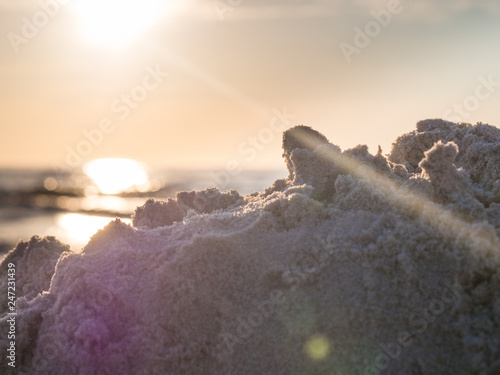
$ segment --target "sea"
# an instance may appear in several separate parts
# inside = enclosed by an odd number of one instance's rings
[[[79,252],[88,242],[91,236],[116,217],[127,223],[131,223],[131,216],[137,207],[143,205],[149,198],[164,200],[175,196],[178,191],[202,190],[211,187],[215,187],[222,191],[234,188],[242,194],[248,194],[272,185],[276,179],[286,177],[286,170],[253,170],[236,172],[203,170],[180,170],[161,168],[154,169],[129,159],[99,159],[80,170],[66,172],[40,169],[0,169],[0,259],[20,241],[27,241],[33,236],[54,236],[62,242],[69,245],[72,251]]]

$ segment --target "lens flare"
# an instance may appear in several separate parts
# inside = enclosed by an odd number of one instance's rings
[[[329,355],[330,351],[330,344],[328,340],[325,336],[321,335],[312,336],[306,343],[305,346],[306,355],[313,360],[318,361],[325,359]]]

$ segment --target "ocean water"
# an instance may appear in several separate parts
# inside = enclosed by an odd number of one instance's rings
[[[0,257],[12,249],[18,241],[30,239],[33,235],[46,236],[50,235],[69,245],[73,251],[79,251],[94,233],[116,217],[128,223],[136,207],[142,205],[148,198],[163,199],[174,196],[179,191],[200,190],[210,187],[216,187],[220,190],[235,189],[244,195],[271,185],[274,180],[286,176],[286,171],[243,171],[231,176],[225,172],[204,170],[151,169],[133,161],[124,164],[122,159],[101,159],[94,168],[64,173],[57,173],[52,170],[0,169]]]

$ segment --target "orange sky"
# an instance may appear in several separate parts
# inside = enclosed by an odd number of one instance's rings
[[[379,143],[386,153],[397,136],[413,129],[417,120],[434,117],[446,117],[451,120],[500,124],[499,100],[500,96],[500,4],[497,0],[343,1],[236,1],[188,0],[179,5],[163,0],[168,9],[161,11],[153,9],[156,0],[120,2],[116,0],[84,0],[95,6],[78,7],[79,0],[65,1],[45,0],[43,8],[36,0],[0,0],[0,128],[0,167],[80,166],[83,162],[102,157],[124,157],[137,159],[155,165],[198,168],[213,168],[235,163],[244,168],[281,167],[281,130],[300,123],[316,128],[341,147],[348,148],[364,142],[374,153]],[[367,42],[356,30],[374,34]]]

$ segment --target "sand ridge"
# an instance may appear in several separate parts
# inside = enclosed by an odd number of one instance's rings
[[[324,374],[498,374],[500,364],[500,129],[486,124],[457,124],[439,120],[419,121],[416,130],[397,139],[389,156],[369,154],[366,145],[343,151],[310,127],[300,126],[285,131],[283,155],[290,174],[263,191],[242,196],[235,191],[221,192],[216,189],[181,193],[167,202],[150,201],[137,209],[131,227],[117,219],[95,235],[81,253],[74,253],[52,238],[33,238],[29,244],[20,243],[0,265],[2,288],[8,262],[16,262],[23,287],[18,295],[17,336],[18,374]],[[7,326],[6,305],[2,302],[0,325]],[[4,334],[0,339],[2,353],[9,346]],[[2,373],[11,371],[2,361]]]

